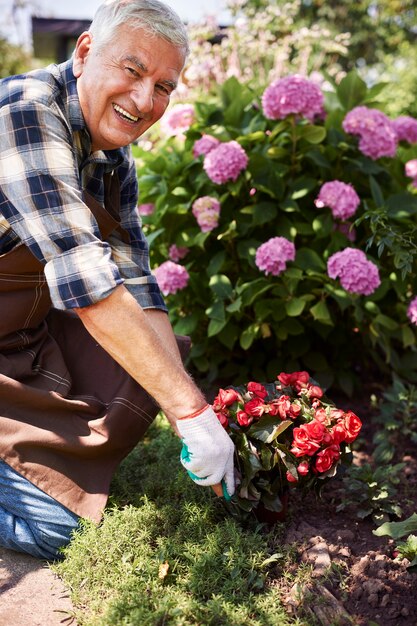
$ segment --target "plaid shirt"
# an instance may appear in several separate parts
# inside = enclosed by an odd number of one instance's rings
[[[166,308],[155,278],[150,272],[148,246],[141,229],[141,220],[136,208],[138,192],[135,165],[129,148],[91,153],[91,140],[82,115],[71,60],[65,63],[0,80],[0,254],[4,254],[23,242],[45,266],[45,274],[54,307],[62,309],[85,307],[110,295],[117,285],[124,284],[143,308]],[[120,181],[121,193],[120,219],[122,227],[129,233],[130,244],[124,243],[116,232],[103,241],[94,217],[83,200],[83,190],[87,191],[102,204],[104,200],[103,174],[117,169]]]

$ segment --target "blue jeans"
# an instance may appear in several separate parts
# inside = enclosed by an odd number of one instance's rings
[[[69,543],[73,531],[78,525],[79,517],[35,486],[0,459],[0,546],[26,553],[38,558],[52,560],[63,557],[58,550]]]

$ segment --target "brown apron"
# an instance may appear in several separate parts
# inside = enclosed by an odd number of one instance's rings
[[[24,244],[0,256],[0,457],[26,478],[78,515],[99,521],[108,496],[111,477],[120,461],[132,450],[158,412],[158,408],[152,399],[91,337],[76,314],[70,311],[60,311],[52,308],[43,266]],[[86,193],[85,201],[97,220],[103,240],[115,229],[121,230],[115,209],[119,206],[118,179],[112,176],[112,189],[106,192],[106,209]],[[178,338],[183,357],[188,347],[186,338]]]

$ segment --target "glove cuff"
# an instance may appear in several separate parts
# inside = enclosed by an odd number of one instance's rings
[[[189,415],[184,416],[178,419],[177,421],[182,420],[194,418],[199,416],[207,410],[210,406],[211,405],[207,404],[200,409],[193,413]]]

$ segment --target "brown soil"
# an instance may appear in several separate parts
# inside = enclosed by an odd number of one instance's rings
[[[303,499],[295,492],[291,494],[291,505],[285,539],[286,543],[297,542],[297,560],[310,565],[314,582],[303,589],[287,589],[286,601],[289,610],[298,614],[303,611],[323,626],[353,624],[359,626],[417,626],[417,573],[412,573],[407,569],[408,561],[395,558],[395,542],[387,536],[377,537],[371,532],[378,527],[371,519],[359,520],[354,504],[337,513],[336,508],[345,495],[342,481],[335,480],[329,482],[323,491],[321,500],[317,500],[313,495]],[[401,487],[398,492],[398,501],[403,510],[403,520],[417,510],[416,500],[417,486],[417,446],[406,443],[406,453],[391,462],[405,461],[401,479]],[[358,448],[354,453],[354,464],[372,463],[372,438],[374,429],[371,411],[366,402],[358,403],[346,402],[348,406],[360,416],[364,425]],[[319,608],[327,604],[333,605],[327,613]],[[283,582],[277,578],[275,584],[282,586]]]

